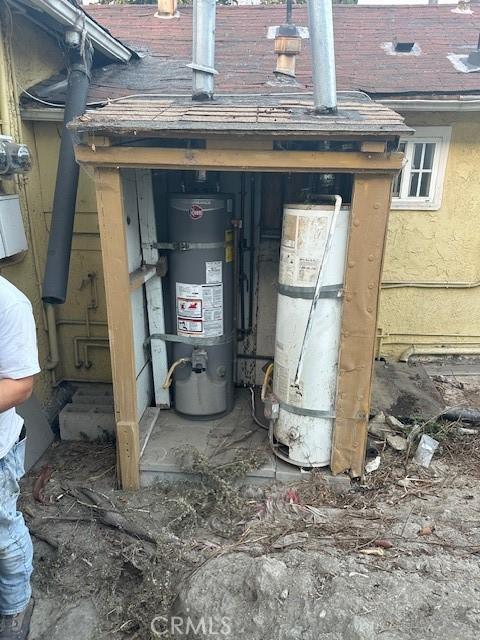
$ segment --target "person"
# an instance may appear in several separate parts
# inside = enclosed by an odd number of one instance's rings
[[[26,441],[24,422],[14,409],[28,399],[32,393],[34,377],[39,371],[35,323],[31,304],[25,295],[0,275],[0,640],[27,640],[34,603],[31,594],[30,578],[32,571],[33,548],[30,536],[22,515],[16,508],[19,494],[19,481],[24,473],[24,461]]]

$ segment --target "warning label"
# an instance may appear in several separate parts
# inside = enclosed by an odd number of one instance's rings
[[[203,285],[180,283],[176,283],[177,330],[180,335],[192,334],[198,336],[215,337],[223,335],[223,283],[208,283]]]
[[[222,261],[213,261],[211,262],[206,262],[206,284],[221,283],[222,281]]]
[[[197,320],[177,317],[177,325],[178,333],[199,334],[203,334],[203,320]]]
[[[177,297],[177,315],[188,318],[202,318],[202,300],[191,298],[183,298]]]

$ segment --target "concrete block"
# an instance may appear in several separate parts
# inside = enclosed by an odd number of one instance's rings
[[[91,405],[89,406],[103,405],[113,407],[114,402],[112,394],[97,395],[85,394],[80,392],[76,392],[71,399],[73,404]]]
[[[307,469],[307,471],[278,459],[275,477],[275,481],[287,484],[298,482],[302,480],[308,480],[311,474]],[[333,492],[337,494],[343,494],[349,491],[351,487],[351,482],[350,477],[346,474],[341,474],[334,476],[328,468],[323,468],[316,471],[321,474],[327,487]]]
[[[103,405],[93,406],[78,404],[68,404],[61,412],[59,418],[61,440],[89,440],[94,441],[100,439],[111,439],[115,433],[115,421],[112,407]]]

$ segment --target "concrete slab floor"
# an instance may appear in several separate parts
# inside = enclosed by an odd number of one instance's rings
[[[194,447],[218,465],[228,462],[241,450],[257,450],[264,453],[266,460],[262,466],[247,473],[246,482],[254,485],[270,483],[276,481],[287,483],[295,483],[308,476],[309,472],[279,460],[270,449],[267,431],[258,426],[253,422],[251,414],[251,398],[249,389],[238,390],[234,409],[230,414],[220,419],[204,421],[192,421],[176,414],[173,410],[161,411],[141,457],[140,466],[141,486],[147,486],[162,481],[175,481],[194,480],[196,476],[180,469],[176,461],[175,452],[179,447]],[[348,489],[351,480],[346,476],[333,476],[328,469],[324,469],[326,482],[336,489],[344,491]]]

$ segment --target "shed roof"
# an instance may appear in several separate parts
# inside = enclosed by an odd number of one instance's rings
[[[71,125],[79,133],[90,133],[141,136],[147,133],[166,132],[177,135],[199,135],[235,133],[268,135],[277,137],[333,135],[389,137],[407,133],[411,130],[405,125],[402,116],[362,94],[352,92],[340,95],[337,114],[331,115],[315,115],[313,103],[308,97],[268,96],[246,96],[220,97],[210,103],[193,102],[189,97],[171,99],[147,98],[121,99],[104,107],[89,110]]]
[[[480,29],[480,4],[472,4],[473,13],[460,13],[453,5],[401,6],[360,6],[334,5],[334,14],[338,90],[362,90],[373,96],[452,96],[480,93],[480,72],[465,73],[457,69],[448,57],[452,54],[465,55],[476,48]],[[186,94],[191,91],[191,70],[185,66],[191,61],[192,26],[192,7],[181,7],[178,19],[162,20],[154,16],[156,7],[151,5],[88,5],[87,12],[126,44],[145,54],[144,58],[125,65],[111,65],[95,70],[89,100],[95,102],[140,93]],[[275,85],[273,73],[275,62],[273,41],[267,38],[268,27],[282,24],[285,18],[285,6],[227,6],[217,5],[216,64],[219,74],[216,78],[216,93],[254,93],[267,94],[296,91],[305,92],[312,90],[309,40],[303,40],[303,50],[297,60],[297,87]],[[387,45],[397,40],[418,44],[413,54],[392,55]],[[306,6],[294,6],[293,18],[299,26],[308,26]],[[62,94],[50,94],[48,99],[61,100]]]

